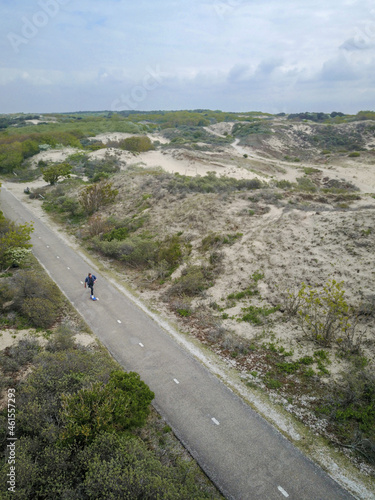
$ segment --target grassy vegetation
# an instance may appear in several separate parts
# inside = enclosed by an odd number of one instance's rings
[[[259,189],[264,186],[263,182],[257,179],[238,179],[227,177],[218,177],[215,172],[209,172],[206,176],[202,177],[198,176],[194,177],[185,176],[178,174],[172,177],[168,185],[168,190],[173,193],[178,192],[194,192],[209,193],[230,192],[230,191]]]
[[[202,143],[210,145],[227,145],[233,141],[233,135],[227,135],[224,137],[208,133],[204,128],[197,126],[180,126],[177,128],[170,128],[163,130],[163,136],[167,138],[170,142],[162,146],[163,149],[178,148],[180,147],[204,150],[209,148],[203,145],[198,146],[197,143]]]
[[[232,131],[232,136],[240,138],[247,137],[253,134],[272,134],[270,124],[268,121],[264,120],[255,119],[255,121],[251,123],[243,123],[243,122],[235,124]]]
[[[66,120],[59,118],[57,123],[50,122],[45,124],[24,126],[20,128],[16,127],[9,127],[0,132],[0,174],[12,173],[16,169],[20,169],[25,160],[33,156],[43,150],[64,146],[69,146],[79,148],[87,147],[90,150],[94,149],[88,138],[106,132],[116,132],[139,133],[145,130],[145,126],[138,125],[119,117],[107,119],[89,116],[79,121],[75,120]],[[99,147],[104,147],[104,145],[99,145]]]

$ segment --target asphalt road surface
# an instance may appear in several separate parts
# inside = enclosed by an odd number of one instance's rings
[[[281,500],[287,498],[294,500],[332,500],[353,498],[322,470],[308,459],[274,428],[256,413],[185,349],[149,315],[104,276],[92,269],[85,258],[65,243],[62,238],[39,220],[6,189],[1,188],[0,205],[4,215],[20,224],[34,220],[34,232],[32,238],[33,252],[52,278],[83,317],[100,340],[127,371],[137,371],[155,394],[154,405],[206,473],[228,499],[245,500]],[[89,271],[93,272],[98,279],[94,289],[99,299],[96,303],[90,299],[88,289],[84,289],[83,282]]]

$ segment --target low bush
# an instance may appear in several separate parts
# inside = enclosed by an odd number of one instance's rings
[[[128,138],[124,139],[119,142],[119,147],[125,150],[138,153],[145,152],[154,149],[154,147],[151,141],[148,136],[133,136]]]
[[[64,427],[61,434],[60,441],[63,445],[76,444],[82,446],[92,442],[99,434],[107,432],[112,433],[121,433],[125,430],[144,425],[150,410],[150,404],[155,395],[140,378],[138,374],[133,372],[127,373],[119,371],[113,371],[110,376],[108,383],[104,385],[98,383],[70,395],[62,395],[62,410],[61,415]]]
[[[0,364],[1,370],[5,373],[13,373],[18,371],[33,361],[41,349],[39,342],[35,339],[30,338],[20,339],[17,344],[10,347],[0,353]]]
[[[290,189],[293,187],[293,183],[289,181],[285,180],[281,180],[276,182],[276,186],[277,188],[285,190]]]
[[[102,235],[108,232],[109,228],[110,228],[110,224],[107,219],[105,219],[98,215],[94,215],[89,218],[89,219],[86,225],[86,234],[91,238]]]
[[[76,346],[72,330],[71,330],[67,324],[63,323],[64,324],[59,325],[51,339],[48,342],[45,347],[46,351],[54,353],[54,352],[65,351],[76,348]]]
[[[57,306],[53,301],[45,298],[33,297],[29,297],[24,300],[22,305],[21,310],[24,316],[36,327],[48,328],[52,326],[57,319],[59,312],[58,304]]]
[[[110,176],[120,171],[120,163],[118,158],[114,155],[106,154],[104,159],[92,159],[82,160],[82,163],[81,163],[75,167],[74,171],[78,173],[82,173],[86,176],[92,181],[97,182],[102,178],[104,179],[106,176]]]
[[[167,296],[195,296],[199,295],[213,284],[213,273],[211,267],[203,265],[190,265],[183,270],[180,278],[176,279],[173,285],[168,289]]]
[[[341,381],[330,395],[325,398],[319,410],[329,419],[341,439],[341,444],[345,447],[351,449],[365,457],[370,463],[375,464],[375,377],[373,372],[368,368],[345,372]]]
[[[211,233],[204,238],[203,238],[201,246],[202,250],[205,251],[209,250],[211,248],[217,249],[218,248],[225,244],[229,245],[233,245],[233,244],[244,235],[241,233],[227,234]]]
[[[114,239],[110,241],[102,240],[96,237],[92,240],[95,248],[105,255],[121,260],[128,265],[132,267],[147,267],[152,262],[154,262],[158,247],[157,242],[154,241],[151,235],[150,235],[144,233],[139,235],[132,235],[124,240],[120,240]]]
[[[30,269],[20,270],[13,278],[14,294],[14,303],[13,308],[21,312],[29,321],[33,326],[47,328],[53,325],[59,316],[62,303],[62,299],[58,288],[45,274],[38,274],[36,270]]]
[[[33,229],[32,223],[29,224],[19,225],[5,218],[2,212],[0,210],[0,271],[10,267],[15,263],[14,256],[10,251],[16,249],[26,249],[31,248],[31,244],[29,243]]]
[[[295,299],[295,307],[298,307],[297,314],[302,328],[306,336],[311,339],[320,344],[328,346],[335,342],[349,346],[353,345],[357,323],[356,313],[346,300],[342,282],[338,283],[333,279],[323,285],[322,289],[318,290],[304,284],[303,283]]]
[[[278,311],[280,307],[275,307],[271,308],[261,307],[251,305],[242,309],[243,314],[238,321],[242,321],[252,323],[255,325],[259,325],[263,324],[268,316]]]
[[[114,240],[123,241],[132,233],[143,227],[147,219],[147,216],[141,216],[137,217],[127,218],[121,220],[117,220],[113,218],[108,218],[108,224],[114,225],[114,228],[107,232],[103,234],[102,239],[106,241],[110,241]]]
[[[209,172],[206,176],[202,177],[201,176],[193,177],[184,176],[177,174],[171,179],[167,187],[170,192],[194,192],[213,193],[228,192],[242,190],[252,190],[259,189],[265,186],[263,182],[257,179],[236,179],[228,177],[217,177],[216,172]]]
[[[94,214],[96,212],[101,208],[110,204],[114,202],[115,199],[118,194],[118,190],[112,188],[112,183],[107,181],[103,181],[90,185],[82,189],[79,194],[79,201],[85,214],[90,215]]]
[[[298,188],[304,191],[312,192],[316,192],[317,190],[317,186],[307,177],[296,178],[298,184]]]
[[[98,237],[94,237],[92,241],[96,249],[105,255],[113,257],[120,260],[130,267],[141,268],[154,268],[162,263],[167,269],[169,274],[181,263],[183,259],[190,251],[190,246],[182,242],[179,235],[174,235],[168,236],[162,240],[156,240],[151,233],[145,232],[138,234],[128,234],[132,227],[129,226],[121,228],[115,229],[105,234],[102,240]]]

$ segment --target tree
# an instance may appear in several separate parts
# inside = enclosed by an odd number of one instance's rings
[[[112,183],[105,181],[101,181],[101,182],[90,185],[81,190],[79,197],[79,200],[85,212],[89,215],[91,215],[101,208],[103,206],[112,203],[118,194],[118,190],[112,188]]]
[[[59,163],[61,164],[56,164],[48,166],[42,170],[43,176],[44,181],[48,182],[50,185],[54,185],[60,178],[70,178],[72,168],[70,164],[66,163]]]
[[[21,144],[19,142],[15,142],[11,144],[0,144],[0,171],[4,173],[12,172],[15,169],[19,168],[22,163],[24,158],[22,152]]]

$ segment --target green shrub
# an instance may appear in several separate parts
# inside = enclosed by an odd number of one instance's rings
[[[170,270],[172,271],[177,268],[182,261],[183,257],[183,250],[180,239],[179,235],[174,235],[169,237],[165,238],[165,240],[159,242],[159,246],[156,259],[157,259],[157,262],[166,262]]]
[[[267,309],[267,308],[250,305],[250,306],[241,309],[245,314],[240,317],[240,321],[244,321],[258,325],[263,324],[265,319],[270,315],[278,311],[279,307],[275,307]]]
[[[241,233],[223,234],[215,233],[211,233],[202,239],[201,247],[203,251],[207,251],[211,248],[218,248],[225,244],[229,245],[233,245],[237,239],[239,239],[244,235]]]
[[[24,300],[21,309],[23,315],[29,319],[32,325],[36,327],[48,328],[52,326],[57,319],[59,313],[59,309],[57,305],[52,301],[48,299],[44,298],[34,297],[29,297]]]
[[[27,249],[32,246],[29,242],[31,238],[31,234],[33,230],[33,225],[27,223],[23,225],[18,225],[12,221],[10,221],[4,217],[3,213],[0,210],[0,270],[12,266],[15,262],[15,254],[12,252],[21,249]]]
[[[183,270],[180,278],[176,279],[173,285],[169,288],[168,293],[169,296],[195,296],[199,295],[213,284],[213,278],[212,269],[203,265],[190,265]]]
[[[119,371],[113,371],[107,385],[95,384],[90,388],[83,389],[74,394],[68,396],[62,395],[63,406],[62,417],[65,424],[60,439],[63,444],[77,443],[81,445],[90,443],[100,434],[104,432],[115,433],[120,433],[125,430],[144,425],[149,414],[151,402],[155,395],[140,378],[139,374],[132,372],[126,373]]]
[[[178,500],[212,498],[217,497],[202,491],[202,487],[192,469],[188,464],[177,460],[175,466],[165,465],[159,461],[157,457],[140,439],[133,436],[119,436],[106,433],[99,436],[79,454],[79,468],[82,472],[83,481],[81,488],[87,498],[95,500],[106,498],[151,499]]]
[[[128,265],[132,267],[148,267],[150,263],[154,263],[158,248],[157,242],[153,240],[151,235],[144,233],[139,235],[132,235],[122,241],[117,240],[105,241],[101,241],[97,236],[92,240],[95,247],[97,249],[105,255],[121,260]]]
[[[347,302],[344,296],[343,282],[339,283],[332,279],[322,286],[322,290],[317,290],[303,284],[298,293],[299,304],[298,317],[302,328],[306,336],[320,344],[329,346],[335,341],[341,343],[352,343],[356,324],[356,319],[354,316],[354,312]]]
[[[120,163],[118,159],[115,155],[106,154],[103,159],[95,159],[89,158],[76,166],[73,170],[78,173],[82,173],[94,182],[98,182],[99,180],[103,180],[120,170]]]
[[[248,288],[240,292],[230,294],[226,297],[230,300],[240,300],[246,297],[257,295],[259,293],[258,291],[251,288]]]
[[[104,206],[108,205],[114,202],[115,199],[118,194],[118,190],[112,188],[112,183],[107,181],[102,181],[95,184],[90,185],[84,188],[80,192],[79,197],[79,201],[81,204],[85,213],[91,215],[97,211]]]
[[[300,368],[300,364],[297,360],[296,362],[288,362],[276,363],[277,368],[281,371],[286,373],[291,374],[297,372]]]
[[[129,235],[129,231],[130,232],[128,227],[118,227],[120,228],[115,228],[108,232],[103,235],[102,238],[105,241],[110,241],[114,240],[121,241],[125,240]]]
[[[138,268],[152,268],[162,264],[166,271],[168,275],[181,263],[185,254],[190,252],[190,246],[182,243],[180,237],[176,235],[167,236],[164,240],[155,240],[153,236],[147,232],[139,234],[130,234],[130,231],[136,230],[137,223],[133,227],[130,225],[112,230],[104,235],[102,240],[98,237],[94,237],[92,241],[95,247],[104,254],[118,259],[122,261],[127,265]],[[138,219],[139,226],[141,226],[142,220]]]
[[[322,172],[321,170],[314,167],[303,167],[304,174],[307,175],[311,175],[316,173],[320,173]]]
[[[289,181],[285,180],[281,180],[276,182],[276,187],[284,190],[289,189],[293,187],[293,183],[292,183]]]
[[[129,235],[130,233],[134,232],[143,227],[144,224],[147,219],[146,215],[141,217],[131,218],[126,218],[120,221],[112,219],[108,219],[108,223],[112,223],[116,226],[112,230],[105,233],[102,237],[103,240],[108,241],[116,240],[121,241],[125,240]]]
[[[4,311],[4,304],[8,303],[12,304],[13,302],[14,297],[15,293],[14,294],[14,289],[11,285],[11,284],[4,280],[0,280],[0,306]]]
[[[39,274],[37,270],[29,269],[20,269],[15,275],[12,281],[14,293],[14,303],[12,307],[16,310],[21,312],[24,317],[34,326],[48,328],[56,321],[60,313],[61,301],[61,295],[56,285],[45,274]]]
[[[202,177],[199,176],[193,177],[184,176],[179,174],[175,174],[168,184],[167,189],[171,192],[197,192],[210,193],[230,192],[240,190],[252,190],[259,189],[265,186],[263,182],[257,179],[236,179],[228,177],[217,177],[216,172],[209,172],[206,176]]]
[[[76,348],[76,345],[74,339],[73,334],[70,328],[65,324],[61,324],[56,330],[54,334],[45,347],[46,351],[54,353],[54,352],[65,351]]]
[[[264,378],[264,382],[267,388],[273,390],[281,388],[283,384],[278,380],[269,376],[267,376]]]
[[[375,464],[375,378],[373,372],[369,369],[362,369],[360,370],[348,371],[343,374],[343,377],[339,384],[335,386],[333,393],[326,397],[322,405],[319,409],[319,412],[324,414],[339,435],[344,445],[361,454],[369,462]]]
[[[0,352],[0,364],[1,370],[5,373],[13,373],[18,371],[23,368],[28,364],[32,362],[41,349],[38,341],[34,339],[30,338],[26,338],[18,341],[18,343],[12,346],[5,351],[7,352]]]
[[[305,365],[309,365],[314,363],[314,361],[313,357],[309,356],[305,356],[305,357],[299,359],[298,362]]]
[[[119,147],[122,149],[137,153],[146,152],[155,148],[148,136],[133,136],[128,138],[124,139],[119,142]]]
[[[176,309],[176,311],[179,315],[183,317],[187,317],[191,316],[192,312],[190,309]]]
[[[227,296],[228,300],[240,300],[244,298],[259,295],[259,292],[257,288],[258,281],[264,278],[264,274],[260,271],[257,271],[253,273],[251,277],[251,281],[249,287],[242,291],[236,293],[232,293]],[[257,308],[253,309],[256,310]]]
[[[313,192],[317,191],[317,186],[307,177],[301,177],[303,178],[298,178],[296,179],[298,184],[299,189],[303,190],[304,191]]]
[[[26,262],[28,258],[30,255],[30,249],[26,248],[18,247],[13,247],[6,251],[4,257],[8,264],[9,262],[9,266],[14,267],[19,267]]]
[[[235,124],[232,130],[232,135],[236,137],[244,138],[250,135],[257,134],[272,134],[271,125],[264,120],[255,119],[253,123],[248,123],[240,122]]]

